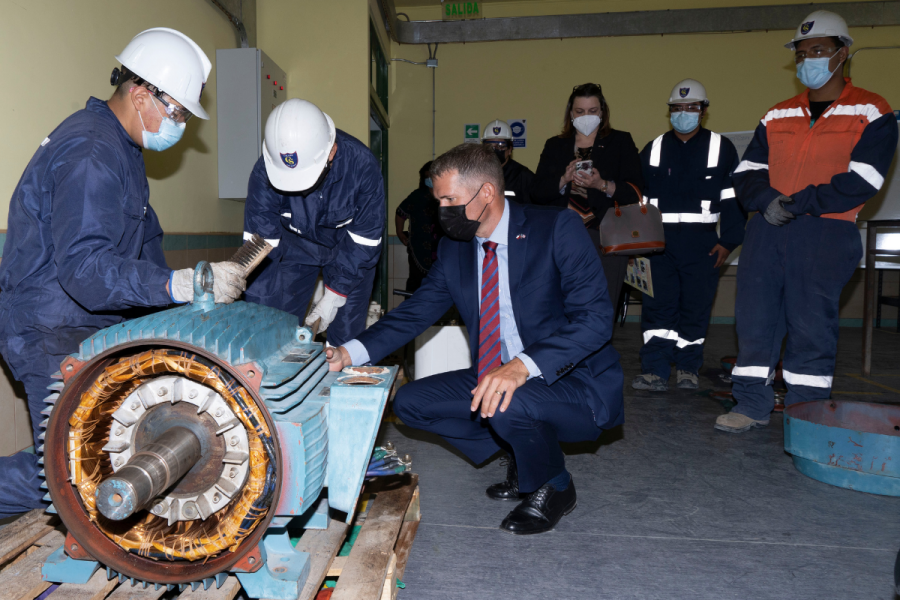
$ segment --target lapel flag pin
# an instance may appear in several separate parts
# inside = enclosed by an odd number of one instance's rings
[[[521,233],[516,236],[517,241],[519,239],[525,239],[526,235]]]

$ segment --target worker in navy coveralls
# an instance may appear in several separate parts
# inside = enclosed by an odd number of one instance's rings
[[[394,402],[394,411],[407,425],[439,434],[478,465],[503,448],[511,455],[506,481],[489,487],[486,495],[495,500],[522,500],[503,521],[500,529],[516,535],[548,531],[576,506],[575,488],[558,443],[597,439],[602,430],[623,423],[623,375],[618,354],[610,344],[614,315],[597,253],[577,213],[565,209],[524,205],[505,200],[501,165],[490,149],[479,145],[460,145],[433,161],[431,172],[441,225],[448,236],[439,245],[437,260],[416,294],[355,339],[327,352],[332,370],[379,360],[422,333],[455,303],[468,329],[473,364],[471,368],[436,375],[401,386]]]
[[[658,207],[661,213],[665,236],[665,252],[649,255],[654,296],[644,294],[641,324],[644,343],[640,353],[642,373],[633,380],[632,387],[640,390],[667,391],[671,365],[676,364],[676,384],[679,389],[699,389],[698,372],[703,363],[703,348],[721,268],[727,258],[743,241],[746,217],[738,203],[732,183],[732,174],[738,164],[738,155],[733,144],[728,138],[702,127],[701,123],[709,104],[705,87],[694,79],[685,79],[674,87],[668,99],[670,119],[673,129],[653,140],[641,152],[645,201]]]
[[[187,302],[193,298],[193,269],[173,271],[167,267],[162,248],[163,231],[149,200],[149,190],[142,149],[163,151],[179,141],[191,116],[209,119],[199,101],[211,64],[204,52],[187,36],[171,29],[157,28],[139,33],[116,58],[123,68],[114,70],[110,82],[118,88],[108,102],[90,97],[85,108],[72,114],[45,138],[28,164],[12,196],[0,275],[0,350],[14,377],[25,385],[36,453],[21,452],[0,459],[0,518],[42,507],[38,458],[41,451],[45,402],[61,362],[92,334],[125,319],[125,310]],[[216,302],[230,302],[239,297],[245,285],[237,264],[213,263]]]
[[[248,300],[295,314],[311,327],[318,320],[320,332],[328,329],[329,344],[339,345],[360,333],[364,328],[386,221],[384,183],[378,162],[367,146],[355,138],[336,128],[331,118],[312,103],[301,99],[291,99],[276,107],[267,121],[262,153],[251,173],[245,210],[245,239],[256,233],[276,247],[251,281],[246,296]],[[324,281],[324,295],[307,316],[307,311],[320,271]]]

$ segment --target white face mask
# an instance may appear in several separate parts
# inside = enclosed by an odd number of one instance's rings
[[[600,125],[602,121],[600,117],[596,115],[583,115],[585,116],[580,116],[572,120],[572,124],[578,132],[585,136],[591,135]]]

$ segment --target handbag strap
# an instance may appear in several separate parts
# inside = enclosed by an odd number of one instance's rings
[[[638,203],[641,207],[641,214],[647,214],[647,202],[645,202],[642,194],[637,186],[631,182],[626,181],[627,185],[628,185],[634,190],[637,195],[638,199]],[[614,202],[615,208],[615,215],[619,218],[621,215],[621,210],[619,206],[618,202]]]

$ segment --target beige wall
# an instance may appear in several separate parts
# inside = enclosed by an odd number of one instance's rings
[[[801,92],[790,52],[782,47],[791,32],[750,33],[543,40],[440,45],[438,53],[439,66],[436,71],[437,154],[463,141],[463,126],[468,123],[484,124],[495,118],[525,118],[528,123],[528,148],[515,150],[515,159],[535,170],[545,140],[559,132],[567,97],[574,85],[590,81],[600,83],[609,102],[613,127],[631,132],[639,148],[669,128],[665,102],[673,85],[688,76],[705,83],[712,103],[704,126],[722,132],[754,129],[760,116],[773,104]],[[431,157],[432,69],[394,61],[391,66],[390,211],[417,185],[417,169]],[[853,66],[853,82],[883,95],[895,107],[900,109],[900,78],[885,76],[900,69],[900,51],[862,53]],[[858,47],[896,44],[900,38],[900,27],[850,30]],[[428,51],[422,46],[392,44],[392,56],[424,62]],[[580,3],[504,3],[486,4],[486,11],[499,11],[503,8],[563,8]],[[434,7],[406,10],[412,19],[428,18]],[[649,0],[639,3],[642,9],[659,8]],[[623,7],[626,3],[607,1],[599,4]]]
[[[0,80],[5,82],[6,92],[0,96],[0,114],[4,114],[3,143],[0,147],[0,228],[5,228],[9,199],[20,176],[39,143],[69,114],[84,107],[89,95],[107,99],[114,89],[108,84],[110,71],[118,64],[114,57],[134,35],[147,28],[161,26],[176,28],[194,39],[215,63],[215,48],[235,47],[233,27],[213,5],[205,1],[161,0],[40,0],[22,1],[0,0]],[[203,103],[212,120],[192,119],[181,142],[164,153],[145,151],[152,203],[166,232],[242,231],[243,204],[218,199],[217,186],[216,86],[214,65],[203,98]]]
[[[337,127],[358,138],[368,146],[369,115],[368,70],[368,41],[369,23],[368,0],[328,0],[322,3],[309,0],[264,0],[257,3],[257,26],[259,45],[287,74],[289,97],[309,100],[331,116]]]
[[[791,31],[745,33],[544,40],[441,45],[438,50],[439,66],[436,71],[436,149],[438,154],[463,141],[463,126],[468,123],[484,124],[493,119],[525,118],[528,124],[528,148],[515,150],[515,158],[533,170],[537,167],[544,141],[560,131],[566,99],[574,85],[590,81],[600,83],[610,105],[613,127],[631,132],[639,149],[669,127],[665,102],[672,87],[682,78],[693,77],[706,84],[712,104],[704,126],[722,132],[754,129],[761,115],[772,105],[801,91],[790,52],[783,47]],[[389,212],[417,185],[417,169],[431,157],[432,69],[401,62],[391,63]],[[485,18],[497,17],[672,8],[667,0],[575,0],[551,2],[493,2],[482,5]],[[885,75],[900,69],[900,51],[864,52],[853,62],[853,82],[883,95],[895,108],[900,108],[900,79]],[[852,48],[897,44],[900,39],[899,27],[850,30],[856,42]],[[735,288],[734,267],[724,271],[712,316],[733,317]],[[841,317],[859,319],[862,315],[861,270],[845,289]],[[780,3],[769,0],[697,0],[678,4],[678,9]],[[392,57],[418,61],[427,59],[426,47],[392,43]],[[440,18],[439,6],[397,8],[415,20]],[[896,309],[885,308],[884,318],[896,318]],[[887,275],[892,291],[897,277]],[[392,218],[389,233],[395,234]]]

